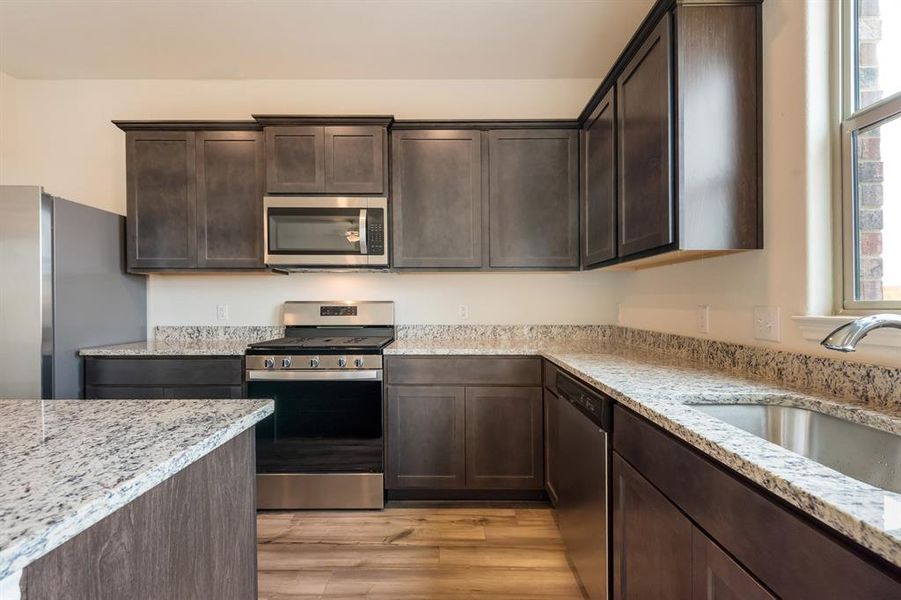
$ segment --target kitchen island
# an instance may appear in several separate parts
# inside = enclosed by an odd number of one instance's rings
[[[166,597],[255,598],[256,586],[253,425],[273,412],[270,400],[0,400],[0,569],[0,597],[39,600],[45,598],[135,598]]]

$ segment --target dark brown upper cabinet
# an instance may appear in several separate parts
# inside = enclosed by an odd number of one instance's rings
[[[481,133],[477,130],[400,130],[392,133],[392,200],[393,266],[401,268],[477,268],[483,265],[483,207]]]
[[[675,235],[672,165],[672,141],[673,119],[671,85],[672,78],[671,43],[671,18],[668,13],[663,16],[655,29],[642,45],[617,81],[619,194],[618,203],[619,215],[618,238],[619,255],[623,257],[671,244]]]
[[[761,168],[761,9],[759,1],[678,1],[657,3],[579,118],[583,126],[583,267],[642,268],[763,247]],[[615,141],[615,256],[609,257],[611,227],[603,228],[608,190],[609,159],[605,153],[610,134]],[[605,121],[602,117],[614,104],[615,125]],[[603,141],[594,147],[593,137]]]
[[[384,193],[385,163],[387,151],[387,135],[384,127],[364,126],[333,126],[324,128],[325,158],[325,192],[330,193],[349,193],[380,194]]]
[[[263,143],[261,133],[252,122],[116,122],[126,133],[127,217],[127,268],[132,271],[244,269],[262,268],[262,220]]]
[[[197,267],[202,268],[262,268],[262,204],[264,168],[262,134],[257,131],[199,131],[196,135],[197,203]]]
[[[578,131],[574,129],[513,129],[489,131],[489,224],[490,266],[496,268],[533,268],[576,269],[579,265],[579,233]]]
[[[592,268],[617,257],[616,216],[617,212],[616,167],[616,134],[615,90],[611,89],[596,108],[583,127],[581,134],[582,149],[581,192],[582,201],[581,210],[582,264],[585,268]]]
[[[273,194],[358,194],[382,195],[387,193],[387,128],[393,119],[389,117],[331,117],[254,115],[254,119],[263,127],[266,147],[266,192]]]
[[[195,267],[197,256],[195,152],[195,135],[193,131],[147,131],[140,130],[126,132],[127,215],[127,263],[129,269],[182,269]]]
[[[320,193],[325,191],[325,160],[324,131],[321,126],[276,126],[265,128],[266,152],[266,192],[271,193]]]

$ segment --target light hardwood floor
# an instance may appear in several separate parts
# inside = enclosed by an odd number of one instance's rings
[[[310,598],[364,598],[384,600],[435,599],[441,600],[482,598],[519,600],[582,599],[581,591],[566,559],[551,508],[389,508],[381,512],[269,512],[258,515],[258,563],[260,600],[283,600]]]

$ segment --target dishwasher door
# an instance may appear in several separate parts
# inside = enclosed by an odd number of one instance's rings
[[[607,600],[608,593],[608,433],[584,413],[574,406],[571,399],[561,394],[558,410],[559,446],[558,500],[557,505],[559,527],[570,559],[590,600]]]

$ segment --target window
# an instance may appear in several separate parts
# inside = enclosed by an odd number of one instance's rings
[[[842,149],[842,255],[843,310],[901,310],[901,0],[845,0],[842,5],[843,40]]]

